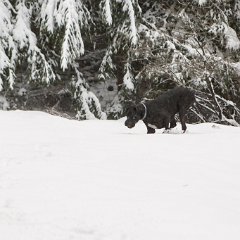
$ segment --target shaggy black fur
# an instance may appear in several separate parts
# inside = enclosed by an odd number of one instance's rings
[[[195,98],[194,92],[187,88],[181,87],[177,87],[162,94],[156,99],[147,101],[143,103],[138,103],[140,104],[130,106],[127,111],[127,119],[124,124],[129,128],[133,128],[139,120],[143,120],[147,128],[147,134],[155,133],[155,129],[159,129],[164,128],[167,130],[176,126],[176,122],[174,117],[176,113],[179,113],[179,116],[182,127],[183,132],[185,132],[187,128],[185,122],[185,118],[187,111],[194,102]]]

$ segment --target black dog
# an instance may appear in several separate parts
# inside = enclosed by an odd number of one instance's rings
[[[179,116],[182,127],[183,132],[185,132],[187,128],[185,122],[185,118],[187,111],[194,102],[195,98],[194,92],[187,88],[181,87],[177,87],[164,93],[160,95],[157,99],[153,100],[146,101],[146,102],[135,105],[129,107],[127,111],[127,119],[124,124],[129,128],[133,128],[138,121],[141,120],[144,122],[147,128],[147,134],[155,133],[155,129],[159,129],[164,128],[167,130],[176,126],[176,122],[174,117],[176,113],[179,113]]]

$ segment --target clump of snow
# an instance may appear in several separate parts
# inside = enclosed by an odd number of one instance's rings
[[[103,10],[105,14],[105,18],[108,25],[112,25],[112,17],[111,8],[110,1],[108,0],[104,0],[103,6]]]
[[[175,50],[176,48],[174,44],[170,41],[167,40],[166,43],[167,48],[171,50]]]
[[[0,58],[0,90],[1,92],[2,88],[3,81],[1,77],[2,74],[3,76],[4,69],[9,66],[9,59],[5,52],[3,46],[2,48],[1,39],[0,41],[0,55],[1,53]]]
[[[11,41],[10,33],[12,29],[11,16],[11,12],[8,8],[10,4],[9,1],[0,1],[0,7],[1,11],[0,18],[0,92],[2,89],[3,80],[2,77],[5,76],[4,69],[9,68],[10,66],[10,59],[8,58],[7,51],[9,49],[10,45],[10,39]],[[11,76],[9,76],[9,80],[11,81],[12,80]],[[10,81],[10,86],[12,86],[12,84]]]
[[[59,26],[65,26],[64,38],[62,46],[61,55],[61,66],[64,71],[68,68],[68,64],[73,64],[76,58],[84,53],[84,45],[82,37],[81,28],[84,23],[83,5],[81,1],[69,0],[64,0],[59,3],[58,11],[56,14],[56,20]]]
[[[27,90],[24,88],[20,88],[18,92],[18,95],[21,96],[25,96],[27,94]]]
[[[197,78],[193,78],[192,81],[195,86],[205,89],[204,88],[206,89],[207,87],[207,82],[201,78],[199,77],[195,77]]]
[[[126,88],[130,90],[134,90],[133,77],[133,76],[130,70],[131,67],[129,63],[127,63],[126,66],[126,72],[123,79],[123,82]]]
[[[226,48],[232,50],[238,50],[240,47],[240,41],[237,35],[235,30],[229,26],[226,26],[225,32],[226,44]]]
[[[32,8],[27,8],[24,3],[20,1],[16,7],[17,11],[16,22],[14,26],[13,33],[14,38],[18,43],[20,48],[22,49],[27,46],[29,45],[29,49],[32,51],[34,51],[34,47],[35,49],[37,43],[37,39],[34,33],[31,31],[30,20],[32,13]]]
[[[55,13],[56,5],[58,2],[58,0],[42,0],[41,15],[42,23],[42,27],[46,27],[49,32],[53,33],[54,29],[55,21],[55,19],[54,19],[56,12]]]
[[[187,50],[189,55],[194,56],[198,56],[199,54],[199,53],[198,49],[193,48],[190,44],[182,44],[183,47]],[[201,52],[203,51],[201,50],[200,50]]]
[[[106,80],[106,75],[109,79],[110,78],[109,74],[105,70],[108,66],[111,69],[115,69],[115,65],[113,64],[112,57],[113,52],[111,48],[112,47],[108,48],[102,60],[99,70],[100,74],[99,75],[99,79],[103,79]]]
[[[240,41],[234,29],[229,26],[225,23],[220,23],[222,24],[213,24],[211,27],[209,32],[210,32],[216,35],[221,34],[223,34],[225,38],[226,42],[226,48],[230,50],[238,50],[240,47]]]
[[[207,3],[208,0],[195,0],[195,2],[196,2],[201,6]]]
[[[101,119],[105,119],[107,118],[106,113],[102,112],[100,103],[98,99],[95,94],[87,89],[86,86],[85,80],[80,72],[76,69],[75,69],[77,76],[77,80],[75,84],[76,90],[74,98],[79,102],[80,108],[77,113],[76,118],[81,119],[85,118],[89,120],[90,119],[96,119],[95,113]]]
[[[25,1],[18,1],[16,7],[16,20],[13,27],[13,39],[10,43],[13,50],[13,59],[11,59],[12,62],[16,61],[18,53],[19,53],[17,47],[14,48],[13,43],[16,42],[16,45],[21,49],[27,48],[28,62],[31,66],[31,78],[35,80],[40,78],[42,82],[51,83],[49,82],[55,80],[55,74],[53,71],[52,66],[50,61],[47,61],[46,56],[42,53],[41,49],[37,45],[37,40],[36,36],[31,29],[31,21],[33,9],[33,5],[26,5]],[[13,76],[13,72],[10,76],[10,84],[13,85]],[[41,75],[39,70],[39,66],[41,66]]]
[[[234,9],[234,13],[236,17],[236,18],[239,22],[240,18],[240,1],[238,0],[235,1]]]
[[[240,76],[240,62],[235,62],[237,63],[232,63],[230,64],[235,70],[238,76]]]
[[[0,96],[0,110],[8,110],[10,105],[6,98],[2,96]]]
[[[136,23],[135,18],[135,14],[132,2],[131,0],[123,0],[124,5],[123,6],[123,11],[127,11],[130,19],[130,38],[133,45],[136,45],[137,43],[138,38],[137,33]]]

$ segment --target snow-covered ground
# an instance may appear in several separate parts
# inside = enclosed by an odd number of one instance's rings
[[[154,135],[147,135],[145,128],[141,122],[133,129],[129,129],[124,126],[124,119],[117,121],[73,121],[38,112],[0,111],[0,240],[165,240],[240,240],[240,128],[210,124],[188,125],[188,133],[180,135],[180,126],[171,134],[161,134],[161,129]]]

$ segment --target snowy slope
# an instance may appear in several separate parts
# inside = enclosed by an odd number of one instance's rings
[[[123,125],[123,121],[71,121],[43,113],[15,111],[16,112],[0,112],[0,240],[7,240],[160,240],[213,240],[240,239],[240,129],[212,124],[188,125],[188,134],[180,134],[180,127],[171,134],[161,134],[161,129],[154,135],[147,135],[145,128],[141,122],[133,129],[128,129]]]

